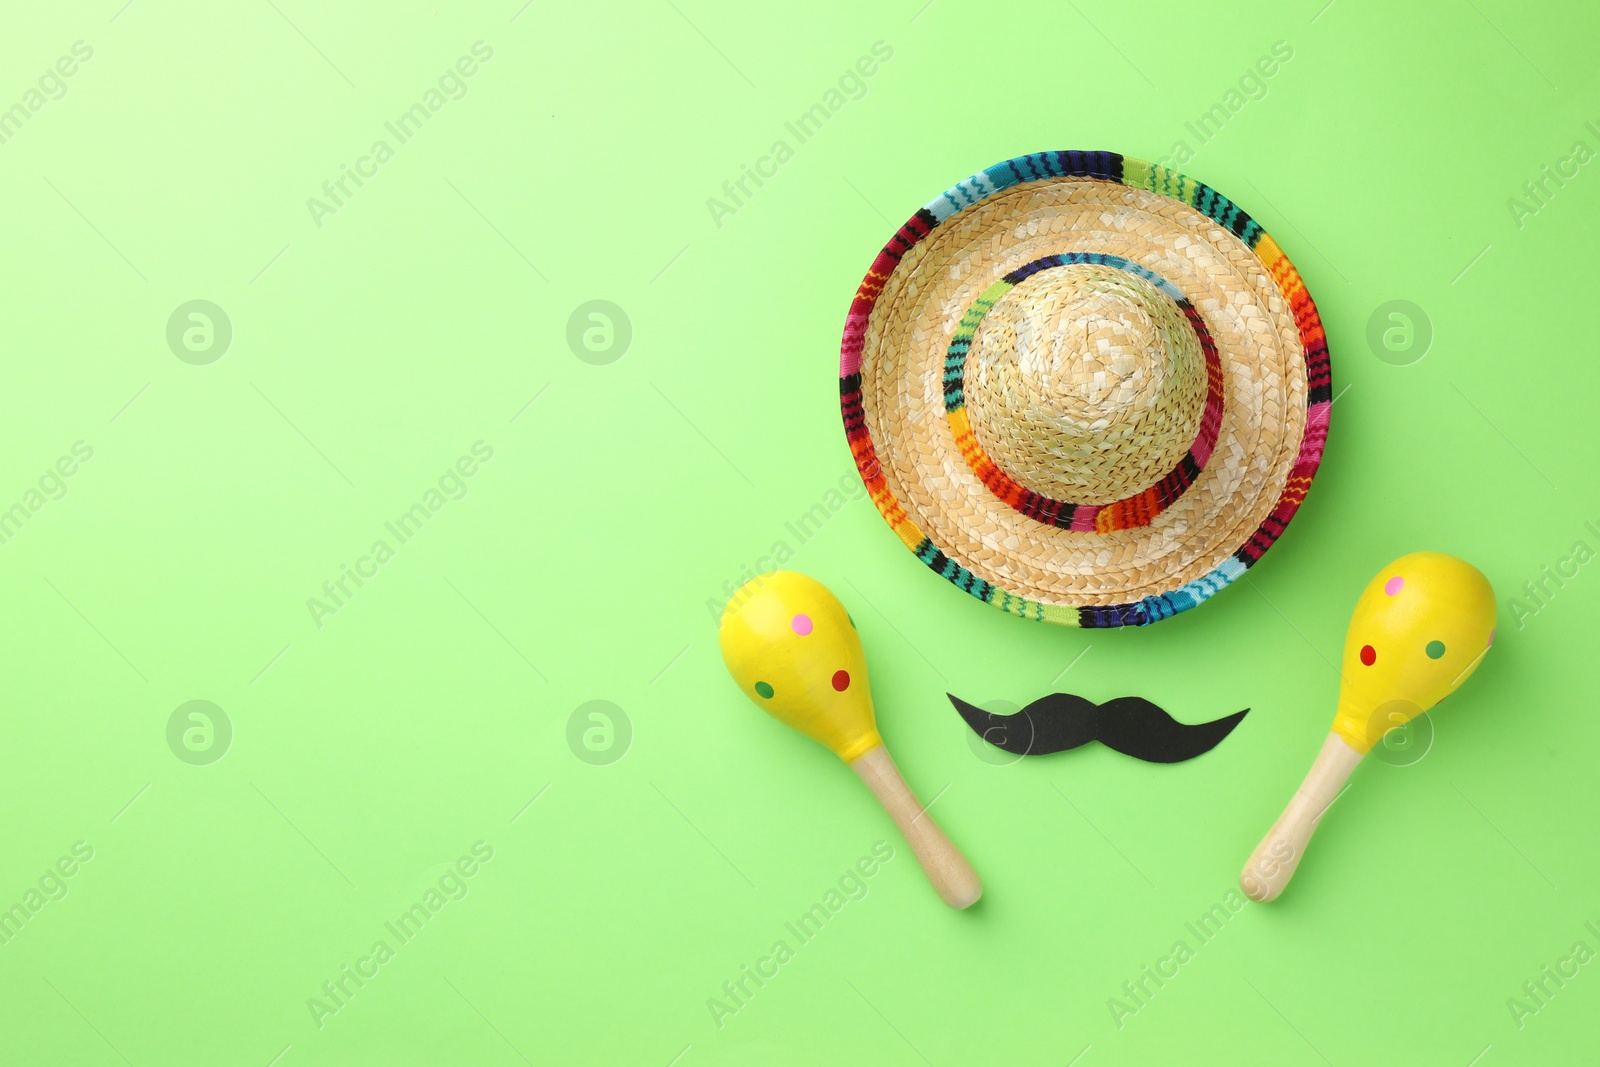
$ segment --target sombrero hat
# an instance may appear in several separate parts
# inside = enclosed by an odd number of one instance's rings
[[[1000,163],[954,186],[908,219],[880,252],[853,299],[843,335],[839,388],[847,437],[867,490],[892,529],[923,563],[962,590],[1015,615],[1084,627],[1147,625],[1199,604],[1246,572],[1281,535],[1304,498],[1322,455],[1331,404],[1331,366],[1315,305],[1287,256],[1251,217],[1219,192],[1167,168],[1107,152],[1037,153]]]

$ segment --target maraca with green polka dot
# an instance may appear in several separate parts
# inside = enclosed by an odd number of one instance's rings
[[[1341,666],[1340,698],[1332,729],[1307,778],[1241,873],[1241,886],[1253,900],[1268,901],[1280,894],[1295,870],[1317,822],[1359,762],[1390,729],[1399,728],[1446,697],[1473,674],[1495,637],[1496,606],[1493,590],[1482,572],[1460,559],[1439,552],[1419,552],[1404,556],[1382,569],[1361,594],[1348,627]]]
[[[969,863],[941,831],[910,790],[884,746],[877,729],[863,649],[853,621],[833,593],[812,578],[790,571],[777,571],[754,578],[736,593],[722,614],[718,637],[725,662],[740,690],[766,713],[829,747],[862,778],[891,815],[941,897],[954,908],[967,908],[981,896],[982,886]]]

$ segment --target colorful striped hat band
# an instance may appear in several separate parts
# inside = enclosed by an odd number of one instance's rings
[[[1014,614],[1075,626],[1146,625],[1196,605],[1244,573],[1281,534],[1303,499],[1322,455],[1332,397],[1328,352],[1314,304],[1294,267],[1254,220],[1216,191],[1166,168],[1104,152],[1051,152],[1006,161],[956,185],[910,218],[878,255],[851,304],[841,349],[841,402],[847,436],[862,479],[891,528],[925,564],[969,594]]]

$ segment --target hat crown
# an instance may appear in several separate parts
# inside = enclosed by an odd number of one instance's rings
[[[966,363],[965,397],[974,433],[987,455],[1017,483],[1046,497],[1092,505],[1110,504],[1147,488],[1177,467],[1193,444],[1204,413],[1207,389],[1206,361],[1195,331],[1177,304],[1148,280],[1109,265],[1076,264],[1038,273],[1021,281],[989,310],[974,335]]]

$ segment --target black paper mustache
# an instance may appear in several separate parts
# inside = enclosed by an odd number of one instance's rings
[[[1214,748],[1237,726],[1250,708],[1211,722],[1189,725],[1178,722],[1157,705],[1141,697],[1120,697],[1098,705],[1084,698],[1069,694],[1051,694],[1034,701],[1014,715],[995,715],[947,693],[956,710],[978,735],[1001,750],[1018,755],[1046,754],[1074,748],[1095,740],[1121,753],[1152,763],[1174,763],[1189,760]]]

